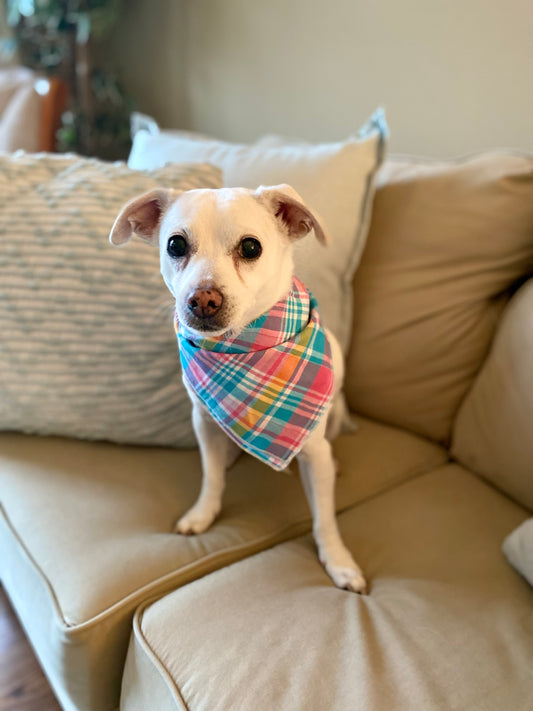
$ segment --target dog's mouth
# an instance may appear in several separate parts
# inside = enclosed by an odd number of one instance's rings
[[[219,336],[222,335],[228,331],[229,327],[227,319],[219,315],[211,317],[198,318],[191,314],[185,314],[184,319],[179,318],[185,326],[199,335]]]

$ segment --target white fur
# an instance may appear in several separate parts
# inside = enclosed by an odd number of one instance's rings
[[[134,232],[155,245],[159,244],[162,276],[175,299],[178,319],[194,329],[187,303],[191,293],[200,288],[216,288],[223,296],[223,307],[209,328],[209,335],[239,332],[251,321],[267,311],[289,292],[293,273],[292,242],[313,230],[320,241],[326,242],[326,235],[318,218],[312,214],[292,188],[284,185],[252,191],[243,189],[197,190],[181,193],[174,191],[153,191],[128,203],[115,221],[110,237],[113,244],[126,243]],[[314,429],[297,457],[302,481],[313,516],[313,531],[321,562],[337,586],[364,593],[366,584],[361,571],[342,541],[336,522],[334,498],[335,466],[326,433],[329,411]],[[193,423],[202,459],[203,477],[201,490],[197,503],[176,523],[176,530],[183,534],[200,534],[210,526],[220,511],[226,471],[240,452],[214,421],[205,407],[184,380],[193,405]],[[340,397],[343,374],[343,357],[336,339],[328,332],[332,350],[335,379],[335,395],[331,408],[330,430],[338,430],[339,413],[342,409]],[[239,258],[239,244],[242,237],[253,236],[261,242],[262,254],[257,260],[249,261]],[[177,234],[185,236],[190,249],[187,256],[177,260],[167,254],[168,239]]]

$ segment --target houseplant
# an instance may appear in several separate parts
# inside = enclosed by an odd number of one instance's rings
[[[63,118],[63,124],[58,133],[58,149],[76,151],[83,155],[96,155],[102,158],[113,159],[126,157],[129,147],[129,117],[132,107],[131,99],[126,97],[119,84],[106,67],[94,66],[95,46],[104,39],[120,17],[124,4],[122,0],[3,0],[7,24],[12,28],[21,63],[47,75],[59,76],[67,83],[70,98],[69,107]]]

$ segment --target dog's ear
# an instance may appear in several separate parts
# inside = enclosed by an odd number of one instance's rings
[[[110,241],[114,246],[122,245],[130,240],[134,233],[151,244],[157,245],[158,239],[158,228],[163,214],[169,205],[182,191],[167,189],[154,189],[130,201],[124,205],[114,223],[109,236]]]
[[[255,195],[261,201],[272,211],[275,217],[282,225],[291,240],[295,240],[303,237],[313,230],[318,241],[325,245],[329,243],[329,238],[319,218],[305,204],[297,192],[290,185],[282,184],[271,187],[262,186],[256,190]]]

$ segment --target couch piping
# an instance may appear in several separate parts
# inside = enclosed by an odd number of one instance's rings
[[[182,711],[190,711],[178,686],[166,666],[150,645],[142,630],[142,617],[145,609],[158,599],[152,598],[141,605],[137,608],[134,615],[133,624],[134,643],[138,643],[152,663],[155,668],[165,682],[167,687]]]

